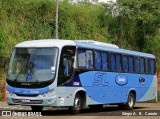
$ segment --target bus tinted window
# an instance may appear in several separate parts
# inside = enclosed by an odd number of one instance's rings
[[[122,63],[121,59],[122,59],[120,54],[117,54],[116,57],[116,71],[121,71],[122,69]]]
[[[155,72],[155,60],[151,59],[149,59],[149,72],[150,74],[154,74]]]
[[[108,65],[109,67],[108,60],[108,53],[102,53],[102,70],[108,70]]]
[[[136,57],[135,60],[135,72],[138,73],[139,73],[140,69],[139,71],[139,57]]]
[[[145,62],[144,58],[140,58],[140,73],[144,73],[145,71],[145,63],[144,60]]]
[[[128,63],[128,56],[123,56],[123,64],[124,72],[128,72],[129,71],[128,68],[129,68]]]
[[[86,50],[86,67],[89,69],[93,69],[93,51],[91,50]]]
[[[148,64],[148,59],[146,59],[145,62],[145,73],[149,73]]]
[[[116,62],[115,61],[116,57],[115,59],[115,54],[110,53],[112,54],[110,54],[110,59],[111,71],[115,71],[116,67]]]
[[[78,49],[78,68],[86,68],[86,61],[85,50],[81,49]]]
[[[95,55],[95,69],[97,70],[101,70],[101,63],[102,61],[101,56],[101,52],[97,52],[96,50]]]
[[[129,60],[128,58],[129,62],[129,72],[134,72],[134,60],[133,56],[129,56]]]

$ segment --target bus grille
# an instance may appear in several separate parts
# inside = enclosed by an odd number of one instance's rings
[[[13,99],[11,100],[15,103],[24,104],[42,104],[43,102],[43,100],[31,100],[28,102],[22,102],[22,100],[20,99]]]
[[[37,97],[39,95],[26,95],[20,94],[16,94],[17,96],[26,97]]]

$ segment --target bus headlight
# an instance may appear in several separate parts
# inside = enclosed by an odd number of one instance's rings
[[[52,95],[53,93],[54,95],[55,89],[53,89],[43,94],[40,95],[43,97],[48,97]]]
[[[14,93],[10,92],[11,91],[6,90],[6,94],[9,94],[10,96],[14,96]]]

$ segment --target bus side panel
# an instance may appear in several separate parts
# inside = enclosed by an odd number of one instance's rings
[[[117,88],[115,87],[106,87],[100,86],[102,87],[85,87],[86,91],[87,91],[87,95],[92,99],[99,103],[105,104],[114,103],[120,102],[121,90],[119,90],[118,86]],[[88,100],[88,104],[91,104],[93,103],[90,103]]]
[[[102,72],[90,71],[91,72],[86,72],[79,75],[82,86],[86,91],[87,95],[93,100],[99,103],[106,104],[116,103],[120,103],[121,101],[122,88],[121,86],[116,84],[115,79],[115,75],[108,75],[110,74],[106,72]],[[88,104],[92,104],[89,102],[88,100]]]
[[[141,91],[144,95],[143,96],[139,101],[139,102],[143,102],[144,101],[156,99],[157,93],[157,76],[154,76],[153,79],[154,80],[150,79],[148,80],[152,80],[151,86],[150,84],[149,88],[145,87],[140,89],[142,90]],[[146,92],[146,90],[147,90],[147,91]]]
[[[82,86],[86,91],[86,92],[89,96],[91,98],[97,102],[105,104],[113,103],[117,103],[126,102],[130,91],[135,91],[136,95],[136,100],[137,102],[141,100],[142,101],[146,101],[141,98],[148,94],[146,94],[149,89],[150,91],[150,92],[154,94],[155,92],[154,90],[150,90],[151,87],[156,88],[155,83],[152,84],[154,75],[133,74],[118,73],[106,72],[102,72],[90,71],[88,72],[87,72],[80,74],[79,75]],[[156,97],[152,95],[148,95],[147,97],[151,96],[147,99],[146,100],[154,99]]]

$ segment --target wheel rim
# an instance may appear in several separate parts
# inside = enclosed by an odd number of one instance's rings
[[[80,110],[81,104],[80,105],[80,100],[81,99],[77,98],[75,100],[75,110]]]
[[[129,97],[128,103],[130,107],[132,107],[134,103],[134,98],[131,94]]]

